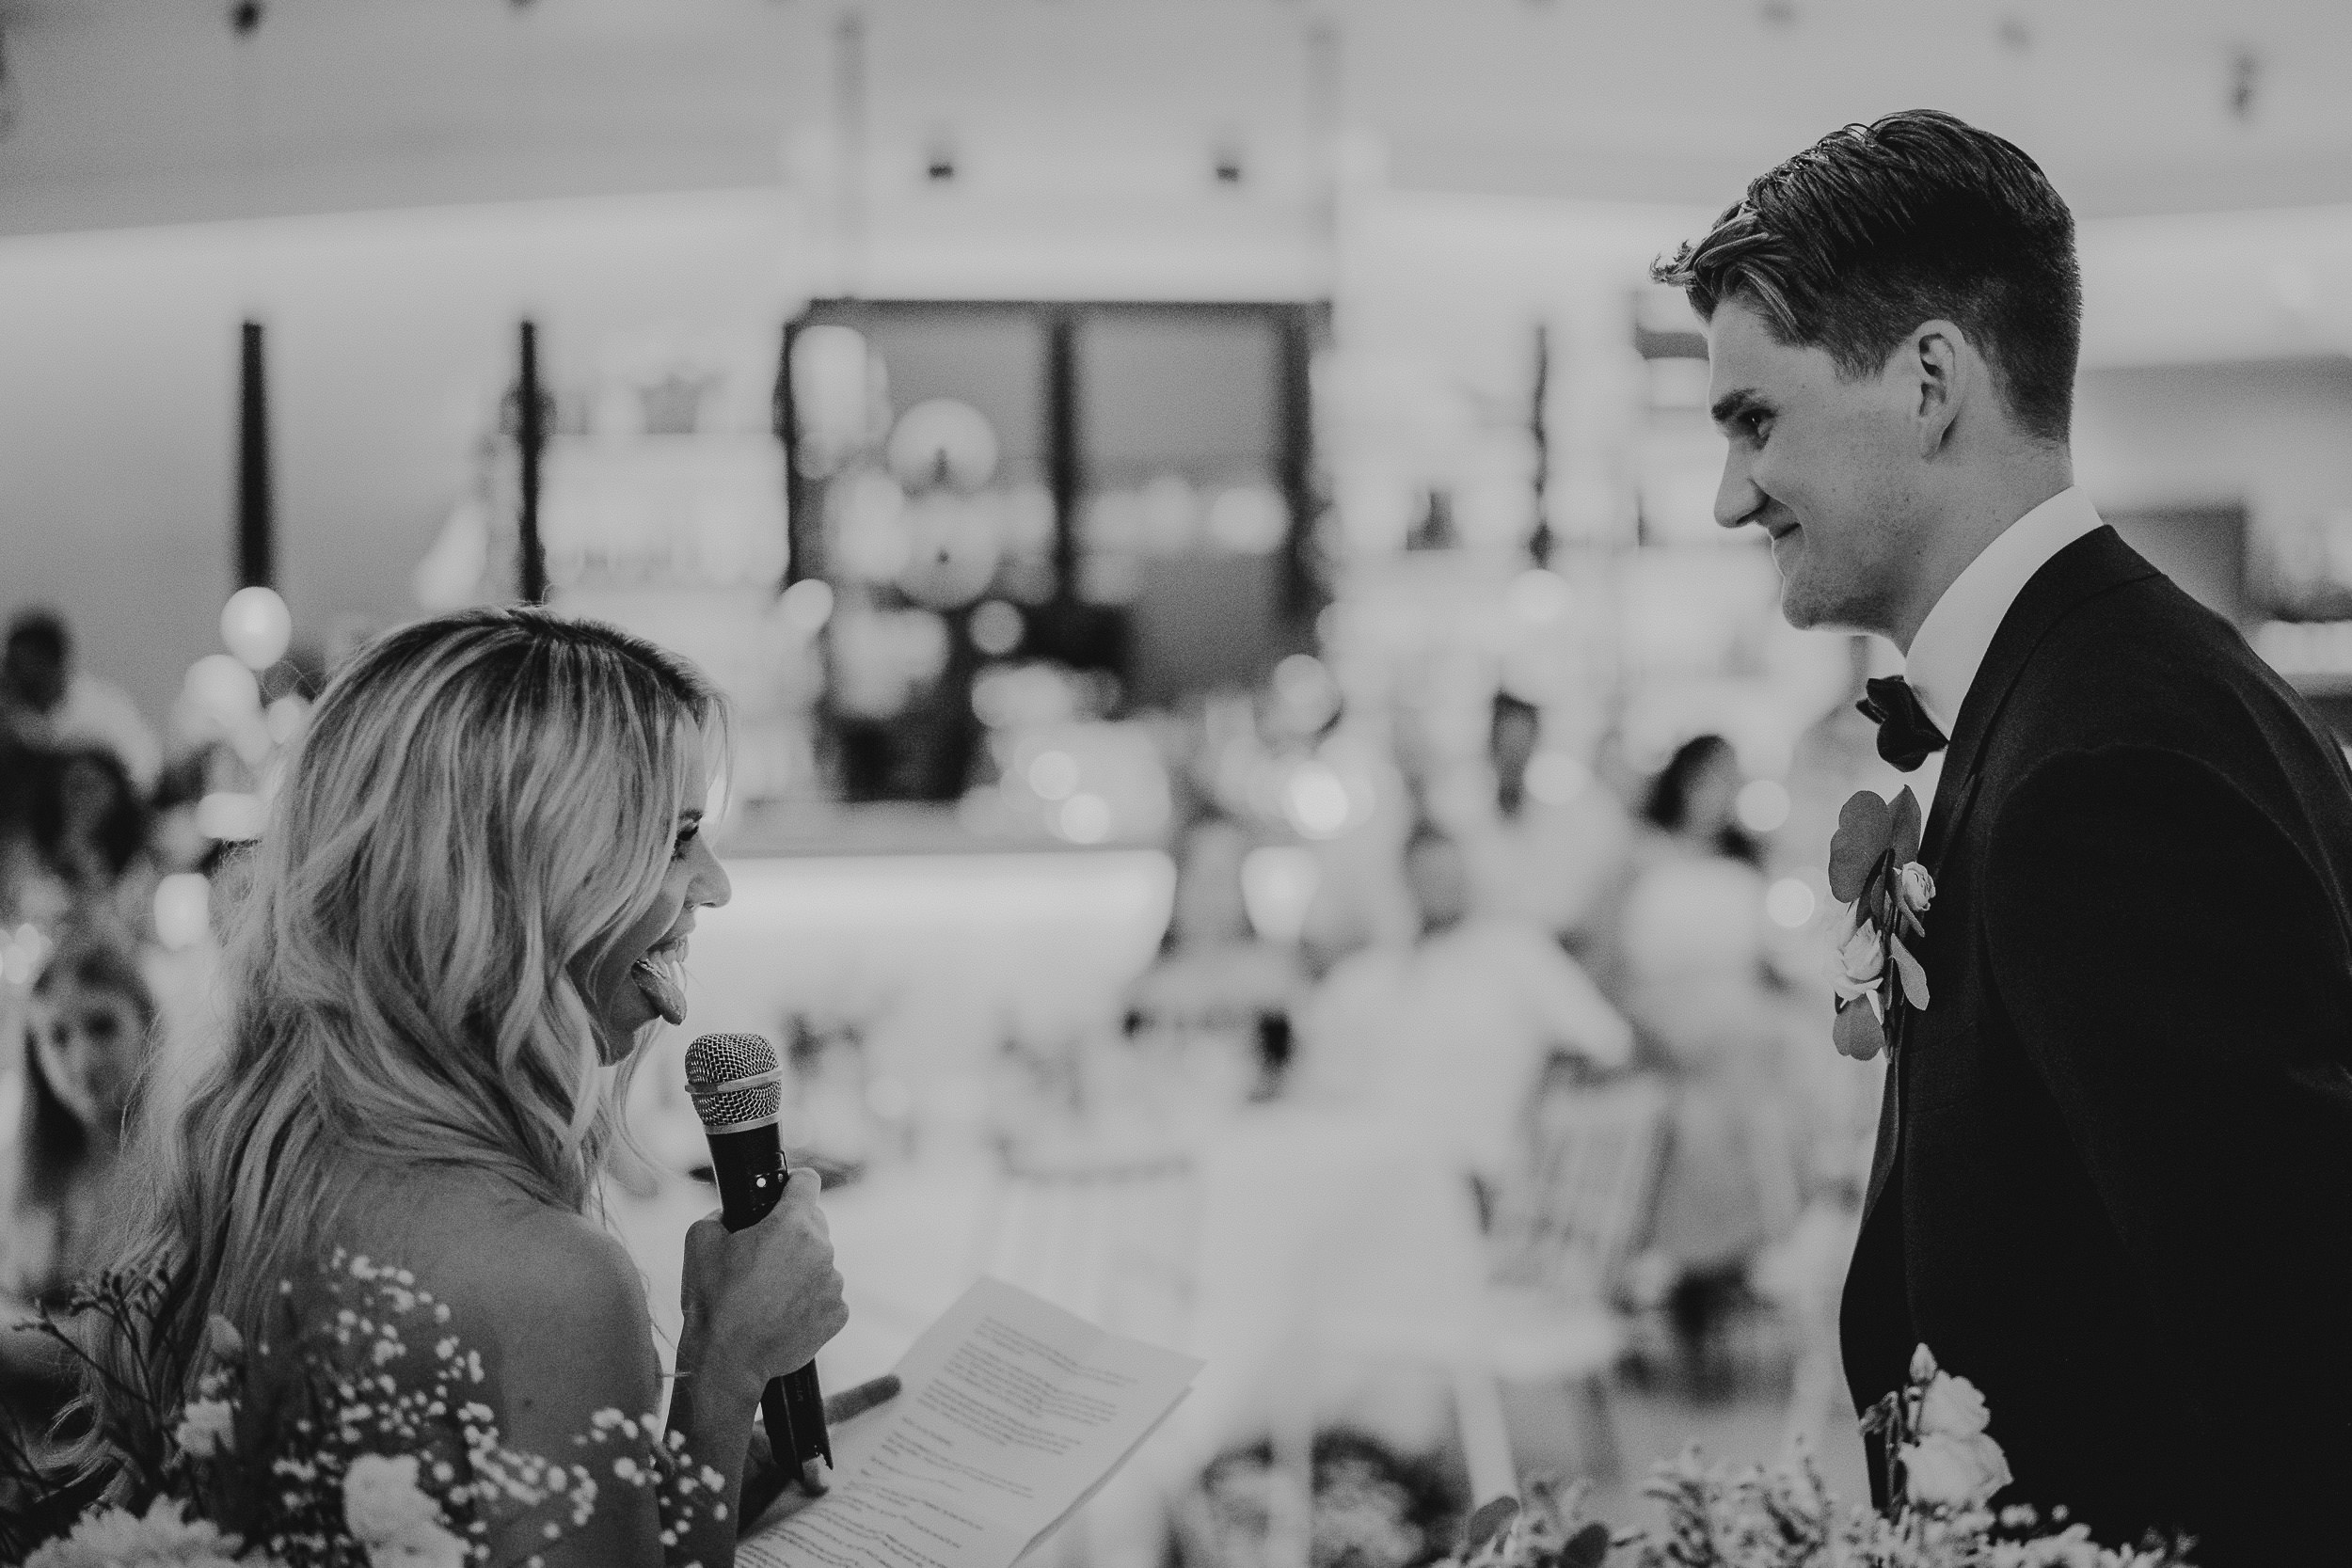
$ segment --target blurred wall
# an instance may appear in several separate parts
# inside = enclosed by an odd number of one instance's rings
[[[323,644],[342,617],[379,624],[414,611],[407,577],[454,503],[479,481],[481,448],[513,372],[515,323],[538,318],[552,379],[575,381],[631,340],[663,335],[734,343],[746,356],[743,394],[764,401],[758,361],[805,289],[827,278],[823,239],[800,226],[789,196],[767,190],[540,202],[0,239],[0,600],[56,602],[81,628],[88,666],[119,681],[160,721],[190,659],[216,646],[215,612],[228,589],[237,323],[248,313],[267,322],[282,580],[304,640]],[[1417,480],[1455,486],[1467,531],[1513,521],[1532,457],[1524,432],[1535,322],[1551,324],[1556,519],[1572,533],[1604,523],[1622,495],[1641,367],[1625,341],[1631,297],[1651,257],[1705,223],[1704,211],[1391,191],[1351,189],[1338,222],[1337,357],[1318,371],[1319,433],[1352,531],[1382,539],[1410,519],[1355,503]],[[2085,225],[2089,359],[2077,431],[2082,477],[2104,504],[2134,507],[2245,502],[2256,539],[2342,508],[2352,483],[2352,362],[2342,356],[2336,273],[2352,260],[2352,209]],[[968,214],[978,233],[1017,234],[1019,213],[981,203]],[[1294,278],[1272,264],[1250,272],[1251,293]],[[956,293],[957,275],[922,275],[934,292]]]
[[[2272,361],[2093,368],[2078,382],[2074,435],[2077,477],[2102,508],[2113,512],[2208,508],[2217,530],[2227,530],[2229,508],[2243,506],[2246,525],[2248,610],[2260,619],[2266,582],[2265,561],[2296,536],[2328,531],[2330,518],[2352,518],[2352,356]]]
[[[0,243],[0,600],[56,604],[77,627],[85,668],[118,681],[160,723],[191,659],[218,647],[217,610],[230,589],[238,324],[248,315],[266,323],[280,581],[303,641],[323,645],[343,617],[378,625],[417,613],[408,578],[455,502],[478,483],[482,446],[514,374],[516,322],[535,316],[550,377],[562,382],[646,335],[734,340],[771,356],[787,312],[788,223],[772,191],[582,200],[19,238]]]

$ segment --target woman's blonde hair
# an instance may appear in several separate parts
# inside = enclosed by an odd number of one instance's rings
[[[634,1055],[609,1076],[575,974],[590,972],[658,895],[670,861],[677,812],[701,805],[707,780],[689,777],[684,725],[724,722],[715,691],[686,663],[616,628],[529,609],[474,609],[390,631],[362,650],[324,691],[249,856],[225,944],[226,1037],[179,1104],[141,1140],[151,1164],[134,1265],[162,1269],[168,1280],[149,1386],[183,1390],[211,1314],[255,1334],[280,1280],[317,1266],[355,1166],[459,1164],[501,1172],[542,1202],[587,1211]]]

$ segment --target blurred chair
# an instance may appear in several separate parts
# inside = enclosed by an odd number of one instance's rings
[[[1007,1150],[995,1205],[981,1227],[977,1269],[1033,1293],[1113,1333],[1168,1346],[1188,1346],[1197,1295],[1201,1203],[1196,1164],[1185,1153],[1079,1147],[1051,1150]],[[1040,1568],[1082,1568],[1096,1558],[1095,1525],[1085,1509],[1036,1554]]]
[[[1494,1274],[1481,1345],[1496,1384],[1573,1388],[1582,1397],[1584,1467],[1599,1478],[1615,1475],[1621,1457],[1609,1399],[1609,1377],[1625,1345],[1625,1328],[1615,1304],[1626,1296],[1626,1272],[1657,1183],[1668,1102],[1667,1090],[1653,1081],[1638,1078],[1603,1087],[1556,1087],[1541,1095],[1534,1108],[1524,1164],[1499,1196],[1492,1237]]]
[[[1186,1344],[1197,1290],[1200,1201],[1194,1163],[1183,1153],[1071,1150],[1051,1155],[1009,1153],[996,1203],[982,1230],[977,1267],[1116,1333],[1164,1344]]]

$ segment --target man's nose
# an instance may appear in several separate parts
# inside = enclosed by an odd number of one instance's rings
[[[1750,476],[1747,463],[1735,448],[1726,453],[1724,470],[1714,505],[1714,517],[1719,526],[1727,529],[1736,529],[1746,523],[1761,506],[1763,497]]]

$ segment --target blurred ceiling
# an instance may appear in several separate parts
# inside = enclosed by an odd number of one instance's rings
[[[1057,159],[1197,158],[1206,181],[1213,147],[1236,147],[1277,166],[1333,121],[1372,134],[1392,184],[1412,188],[1714,204],[1732,199],[1747,178],[1836,125],[1915,104],[1949,108],[2026,146],[2087,217],[2352,202],[2352,3],[2342,0],[0,0],[0,232],[29,232],[560,196],[756,186],[806,176],[807,147],[836,121],[844,14],[865,18],[866,139],[878,179],[922,190],[925,162],[943,145],[974,170],[1021,168],[1020,185],[1051,187]]]

